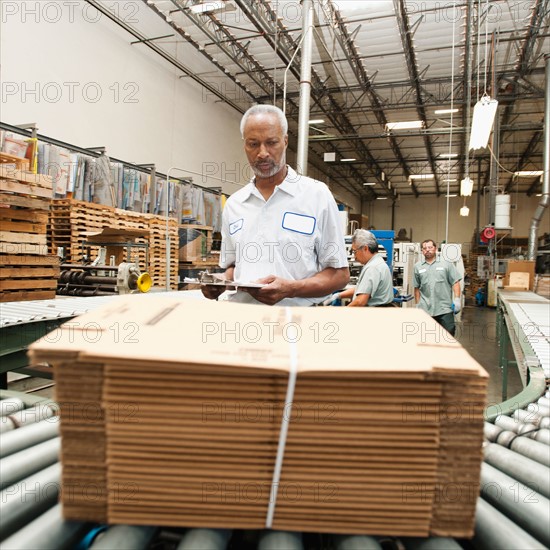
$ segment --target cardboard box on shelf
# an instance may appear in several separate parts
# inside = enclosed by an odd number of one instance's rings
[[[212,245],[212,237],[213,229],[211,226],[191,225],[180,225],[178,229],[179,245],[179,260],[182,262],[193,263],[205,258],[209,255]]]
[[[506,270],[506,274],[504,280],[504,288],[515,286],[511,284],[510,277],[510,273],[525,273],[529,274],[529,281],[528,290],[532,291],[534,287],[535,271],[535,261],[529,260],[511,260],[507,262]]]
[[[511,288],[523,290],[529,290],[530,286],[530,274],[525,272],[511,272],[508,274],[509,286],[503,287],[507,289]]]

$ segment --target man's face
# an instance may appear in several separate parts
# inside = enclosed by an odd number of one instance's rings
[[[433,242],[430,241],[425,243],[422,246],[422,254],[424,255],[425,259],[429,261],[433,259],[435,257],[436,251],[436,247],[435,247]]]
[[[283,134],[283,130],[276,115],[272,114],[258,114],[249,117],[244,128],[243,136],[244,138],[244,146],[248,161],[255,175],[259,178],[268,178],[273,176],[280,172],[286,165],[286,150],[288,142],[288,137]]]

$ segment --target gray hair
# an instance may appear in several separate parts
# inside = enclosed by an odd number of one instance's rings
[[[276,115],[278,119],[282,129],[285,136],[288,132],[288,123],[285,115],[283,111],[279,108],[275,106],[267,104],[257,104],[248,109],[244,114],[241,120],[240,127],[241,136],[244,138],[244,130],[247,120],[251,116],[262,114],[271,114]]]
[[[373,233],[367,230],[361,229],[357,229],[354,233],[352,239],[352,243],[361,248],[365,246],[369,249],[370,252],[374,254],[374,253],[378,252],[378,242],[376,238]]]

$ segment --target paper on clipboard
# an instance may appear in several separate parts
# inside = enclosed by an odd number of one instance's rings
[[[199,278],[184,278],[184,283],[199,284],[203,286],[222,286],[228,289],[237,289],[239,288],[244,289],[248,288],[255,289],[265,288],[266,284],[249,282],[242,282],[226,279],[224,273],[210,273],[207,271],[199,272]]]

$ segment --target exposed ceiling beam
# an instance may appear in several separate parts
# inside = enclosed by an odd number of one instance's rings
[[[290,70],[299,82],[300,78],[298,69],[301,59],[300,52],[296,52],[299,46],[285,30],[268,0],[258,0],[251,2],[244,0],[234,0],[236,4],[257,29],[262,33],[266,41],[283,61],[286,66],[290,65]],[[315,70],[312,69],[312,95],[325,115],[341,133],[354,134],[354,128],[350,121],[342,112],[338,103],[327,90],[326,86]],[[364,161],[375,174],[380,174],[382,170],[375,159],[364,145],[361,151]],[[363,178],[361,174],[356,173],[358,190],[363,191],[362,182]],[[294,61],[290,64],[292,57]]]
[[[535,132],[532,137],[529,143],[523,152],[514,170],[511,171],[519,171],[524,169],[528,161],[528,159],[532,158],[534,152],[537,147],[543,136],[543,131],[541,130]],[[509,192],[513,188],[514,178],[512,174],[509,179],[505,187],[505,193]],[[540,167],[535,168],[540,170]],[[531,191],[531,189],[527,192]]]
[[[421,86],[421,78],[419,74],[415,51],[406,7],[405,0],[393,0],[394,8],[398,24],[410,78],[410,83],[415,92],[417,104],[416,107],[419,119],[423,122],[425,129],[428,125]],[[433,151],[431,142],[428,135],[423,135],[428,158],[434,178],[436,193],[440,194],[439,182],[435,164]]]
[[[369,99],[371,108],[374,113],[377,120],[381,127],[384,129],[388,121],[385,114],[383,106],[371,83],[366,70],[362,62],[352,37],[349,33],[339,11],[334,6],[331,0],[321,0],[321,5],[324,10],[329,21],[332,21],[336,31],[336,37],[357,80],[361,88],[367,95]],[[394,136],[390,135],[388,138],[388,142],[395,156],[399,160],[406,178],[408,178],[411,173],[409,168]],[[412,184],[413,191],[417,193],[416,185]]]

